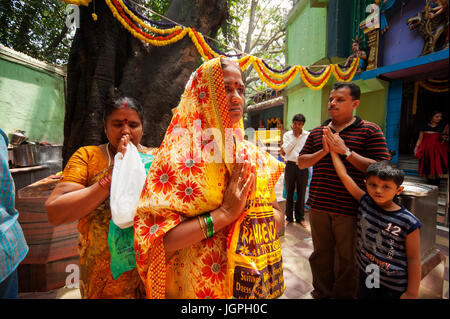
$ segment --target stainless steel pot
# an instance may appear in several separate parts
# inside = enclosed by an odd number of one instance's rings
[[[10,134],[9,133],[8,139],[9,137],[9,143],[14,146],[15,146],[19,145],[27,140],[27,137],[23,134],[25,134],[25,131],[21,130],[15,130],[15,132]]]
[[[34,143],[26,143],[17,146],[13,148],[14,162],[15,166],[22,167],[33,166],[38,165],[39,159],[39,145]]]

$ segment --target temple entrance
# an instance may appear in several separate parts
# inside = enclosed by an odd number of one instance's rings
[[[447,123],[449,122],[448,103],[448,91],[440,92],[443,85],[436,85],[432,87],[425,88],[419,85],[416,89],[417,91],[416,103],[414,100],[415,92],[415,82],[404,82],[403,88],[402,105],[399,138],[399,155],[413,155],[413,150],[419,134],[420,129],[426,124],[429,119],[430,113],[434,110],[440,110],[443,114],[443,120]],[[441,82],[448,86],[448,81]],[[434,92],[429,90],[430,89],[436,90]],[[428,81],[425,83],[433,83]]]
[[[443,121],[449,124],[448,99],[448,78],[445,80],[437,80],[438,82],[433,82],[426,80],[422,82],[424,86],[418,85],[418,83],[413,81],[403,83],[401,120],[400,121],[398,166],[406,172],[405,181],[409,181],[422,183],[426,183],[425,179],[418,175],[418,160],[414,156],[413,151],[421,129],[430,120],[430,113],[434,110],[440,110],[443,114]],[[439,193],[437,217],[437,225],[448,228],[449,223],[448,216],[449,190],[448,187],[449,183],[448,179],[442,179],[439,188]]]

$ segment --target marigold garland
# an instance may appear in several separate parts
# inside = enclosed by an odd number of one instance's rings
[[[88,6],[92,0],[61,0],[66,3],[75,5],[80,6],[78,5]]]
[[[197,49],[200,54],[205,61],[209,60],[215,57],[218,57],[219,55],[211,49],[204,39],[201,33],[196,32],[193,28],[189,32],[190,37]]]
[[[259,70],[266,80],[267,80],[274,84],[283,84],[287,82],[292,76],[298,72],[295,68],[290,71],[283,79],[278,80],[273,78],[265,72],[265,70],[261,68],[260,64],[256,63],[253,64],[255,70]]]
[[[295,77],[298,72],[298,67],[292,68],[292,70],[289,74],[284,80],[280,81],[279,81],[272,79],[260,69],[258,64],[253,64],[255,70],[258,74],[259,78],[270,87],[273,89],[278,90],[282,89],[289,85],[295,78]]]
[[[124,12],[120,7],[116,7],[112,2],[117,4],[116,0],[105,0],[107,4],[112,12],[115,18],[135,37],[143,41],[156,46],[165,46],[176,42],[180,40],[189,32],[190,28],[180,28],[179,30],[172,33],[166,37],[154,37],[144,32],[133,24],[130,19],[126,16]]]
[[[332,71],[335,77],[338,81],[349,81],[353,78],[356,73],[360,58],[355,58],[357,59],[353,59],[352,64],[348,67],[346,71],[342,71],[340,66],[337,64],[333,64],[332,67]]]
[[[155,46],[165,46],[176,42],[182,39],[188,34],[194,45],[201,56],[206,61],[219,56],[219,55],[205,40],[202,34],[196,31],[192,28],[188,28],[181,26],[177,26],[166,29],[161,29],[150,25],[138,17],[139,13],[130,9],[124,0],[105,0],[113,15],[133,36],[145,42]],[[295,78],[298,73],[306,86],[314,90],[319,90],[327,83],[332,73],[338,81],[350,81],[356,73],[359,62],[359,58],[353,59],[352,64],[347,68],[334,64],[324,67],[319,73],[315,73],[302,66],[297,65],[288,67],[281,71],[273,69],[262,59],[249,55],[236,60],[243,72],[251,65],[252,65],[261,80],[273,89],[279,90],[284,88],[290,84]],[[92,0],[61,0],[67,3],[88,6]],[[145,29],[155,34],[165,35],[163,36],[154,36],[144,31]],[[146,19],[152,23],[156,24],[156,22]]]
[[[252,62],[254,58],[254,56],[247,55],[237,60],[238,63],[242,71],[245,71]]]
[[[262,70],[271,77],[277,79],[285,79],[288,75],[291,70],[292,72],[292,67],[291,67],[287,70],[281,74],[276,73],[271,70],[268,68],[266,66],[260,58],[256,58],[255,56],[255,59],[253,61],[253,65],[256,63],[261,70]]]
[[[422,87],[429,91],[437,93],[448,92],[449,90],[448,84],[440,85],[435,85],[431,83],[427,83],[426,81],[418,81],[418,84]],[[430,79],[429,81],[431,82]],[[440,82],[435,82],[438,83]]]
[[[123,0],[117,0],[120,5],[120,6],[131,18],[133,20],[143,27],[155,33],[162,34],[168,34],[177,31],[181,30],[182,28],[181,26],[177,26],[173,28],[167,29],[162,29],[156,28],[147,24],[143,20],[138,17],[124,4]]]
[[[317,76],[315,76],[311,74],[310,73],[306,67],[299,66],[300,77],[305,84],[307,86],[311,89],[316,90],[318,90],[322,88],[328,81],[331,75],[332,66],[328,65],[325,69],[321,70],[323,71],[321,75]]]

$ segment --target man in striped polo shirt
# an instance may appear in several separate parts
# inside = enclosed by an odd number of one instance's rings
[[[18,221],[18,212],[15,208],[15,186],[8,165],[8,155],[7,153],[8,139],[5,133],[0,128],[0,299],[14,299],[18,297],[18,285],[17,268],[19,264],[25,257],[28,251],[28,247],[26,242],[20,225]]]
[[[335,171],[330,154],[322,148],[323,127],[328,126],[332,132],[340,134],[329,146],[330,150],[339,154],[343,157],[348,173],[360,187],[364,189],[364,175],[368,166],[376,161],[388,159],[389,155],[384,135],[377,125],[353,115],[360,102],[360,89],[355,83],[339,82],[334,85],[329,97],[328,111],[331,118],[318,127],[312,130],[302,150],[299,155],[297,165],[302,169],[313,166],[313,176],[311,182],[308,203],[310,207],[310,221],[314,250],[309,259],[313,277],[313,298],[355,298],[357,294],[358,280],[358,273],[355,256],[356,238],[356,217],[358,210],[358,203],[345,188]]]

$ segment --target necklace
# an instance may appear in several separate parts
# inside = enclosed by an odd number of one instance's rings
[[[109,141],[106,146],[108,157],[108,167],[112,166],[111,165],[111,160],[109,146]]]

